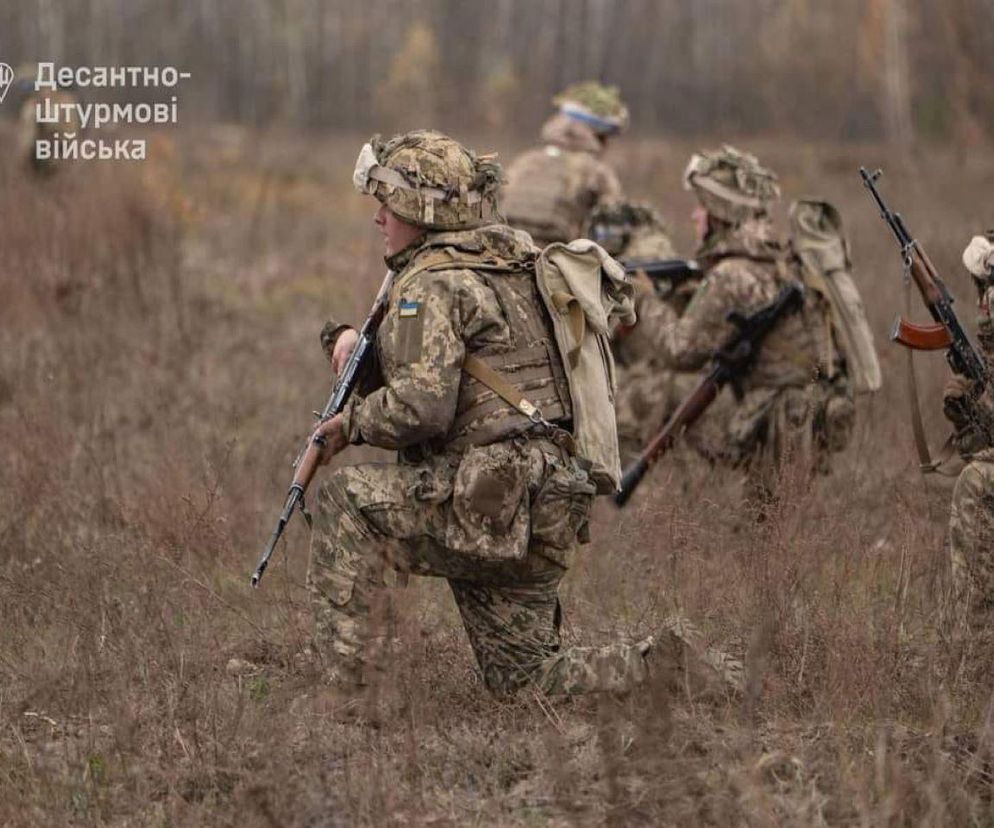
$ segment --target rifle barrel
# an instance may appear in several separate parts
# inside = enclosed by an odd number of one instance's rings
[[[256,589],[268,565],[277,544],[291,516],[294,509],[300,501],[302,490],[300,486],[293,484],[288,494],[286,502],[254,573],[251,579],[251,585]]]
[[[378,329],[385,315],[388,295],[395,273],[390,269],[385,276],[370,312],[359,331],[357,340],[323,410],[319,415],[319,423],[323,423],[341,413],[358,384]],[[303,478],[295,478],[291,485],[282,511],[251,579],[252,586],[257,588],[277,544],[296,507],[303,504],[305,489],[309,484],[310,476],[310,472]],[[295,469],[303,459],[311,443],[310,439],[298,457]]]

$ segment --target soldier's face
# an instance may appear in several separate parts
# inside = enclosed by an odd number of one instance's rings
[[[385,203],[381,203],[374,217],[374,221],[383,236],[385,256],[390,257],[405,249],[417,239],[424,232],[422,227],[408,223],[395,215]]]
[[[709,225],[709,215],[707,210],[702,206],[699,205],[692,210],[691,217],[695,234],[695,238],[698,243],[702,243],[708,235]]]

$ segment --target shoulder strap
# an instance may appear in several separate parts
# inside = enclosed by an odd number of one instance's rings
[[[535,424],[543,427],[548,438],[572,455],[576,455],[576,446],[572,435],[544,418],[541,411],[503,374],[475,355],[470,354],[465,357],[463,367],[464,371],[496,394],[516,410]]]
[[[525,397],[519,389],[501,373],[476,356],[471,354],[465,357],[463,368],[467,373],[499,396],[520,413],[536,422],[544,422],[541,411]]]
[[[508,260],[504,261],[494,258],[478,259],[466,257],[461,258],[453,253],[450,248],[443,247],[432,251],[420,257],[413,267],[402,274],[405,279],[425,271],[440,269],[465,269],[489,271],[512,271],[527,266],[521,262]]]

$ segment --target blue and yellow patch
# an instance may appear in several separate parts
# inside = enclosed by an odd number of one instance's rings
[[[420,303],[416,301],[401,300],[399,307],[399,316],[402,318],[416,318],[419,313]]]

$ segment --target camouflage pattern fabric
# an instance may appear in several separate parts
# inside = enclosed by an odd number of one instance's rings
[[[698,287],[700,280],[690,279],[671,289],[664,285],[657,287],[643,275],[635,277],[637,322],[633,327],[616,330],[612,345],[617,367],[616,411],[620,447],[625,464],[634,459],[652,436],[662,427],[677,407],[693,390],[700,378],[700,371],[679,371],[671,368],[660,351],[659,338],[661,328],[672,320],[672,313],[681,314]],[[648,206],[623,203],[616,206],[598,209],[593,220],[619,243],[609,251],[620,259],[664,259],[677,257],[662,218]],[[722,447],[722,423],[726,422],[731,401],[730,391],[725,391],[712,405],[707,415],[687,437],[687,443],[705,457],[715,457]],[[620,232],[610,233],[616,227]]]
[[[407,457],[418,458],[425,447],[437,449],[457,438],[465,438],[462,405],[475,395],[470,393],[477,385],[462,371],[466,354],[471,353],[484,357],[517,351],[545,337],[552,339],[551,327],[534,289],[534,276],[495,275],[470,269],[472,257],[498,262],[523,261],[537,254],[528,237],[500,224],[474,230],[427,234],[420,243],[390,259],[389,264],[398,273],[390,292],[389,309],[377,336],[377,356],[385,385],[364,397],[354,397],[342,414],[350,441],[405,451]],[[487,415],[497,431],[497,422],[510,418],[518,431],[532,427],[530,421],[486,391]],[[534,403],[552,406],[552,398],[559,396],[542,375],[534,375],[524,390],[535,391]],[[525,282],[517,292],[503,289],[520,278]],[[428,258],[443,262],[422,270]],[[535,365],[540,374],[547,370]]]
[[[561,612],[557,595],[569,549],[547,546],[533,537],[523,558],[511,561],[485,559],[455,552],[445,543],[454,522],[458,522],[451,495],[455,457],[416,466],[369,464],[338,469],[320,491],[318,517],[313,536],[308,583],[314,597],[315,636],[337,672],[360,684],[371,666],[368,651],[377,644],[371,639],[370,608],[376,591],[383,588],[385,569],[447,578],[487,688],[496,693],[509,693],[528,685],[549,694],[627,689],[644,679],[643,659],[635,645],[616,644],[602,648],[562,648],[560,637]],[[533,522],[561,521],[553,501],[541,492],[551,473],[569,462],[554,444],[536,439],[516,448],[529,470],[528,489],[538,491],[530,509]],[[557,540],[565,540],[577,527],[568,525]]]
[[[987,635],[994,608],[994,391],[989,384],[980,395],[963,392],[969,382],[951,383],[944,396],[944,411],[955,427],[955,440],[961,453],[968,462],[957,478],[952,497],[948,539],[956,603],[961,616],[976,633]],[[994,288],[985,288],[979,291],[977,331],[977,340],[990,372],[994,368],[994,321],[990,314]]]
[[[599,244],[612,256],[622,260],[635,258],[644,259],[667,259],[676,257],[675,249],[669,234],[669,229],[662,217],[650,204],[622,201],[601,204],[590,213],[591,238]]]
[[[589,80],[573,84],[555,96],[552,102],[560,111],[568,114],[572,112],[575,119],[590,115],[590,121],[598,129],[608,134],[622,130],[628,125],[628,110],[621,97],[619,89],[614,86],[607,86],[595,81]]]
[[[722,456],[734,464],[749,467],[751,480],[760,492],[773,486],[780,463],[789,456],[806,463],[813,469],[826,469],[827,454],[846,445],[851,433],[854,409],[847,383],[841,369],[841,357],[833,343],[828,312],[820,297],[809,291],[802,312],[784,318],[766,340],[752,369],[741,381],[742,396],[729,416]],[[697,255],[707,274],[683,315],[679,318],[669,309],[663,308],[670,320],[659,327],[658,347],[672,368],[687,371],[699,370],[709,363],[713,350],[730,336],[734,329],[727,317],[732,310],[748,314],[771,302],[787,274],[782,265],[784,253],[772,237],[772,229],[766,219],[753,219],[736,227],[728,226],[708,238]]]
[[[513,160],[506,171],[507,181],[501,193],[501,211],[510,225],[528,232],[540,247],[555,242],[567,242],[585,235],[589,226],[592,212],[597,206],[621,200],[621,186],[612,168],[601,159],[603,144],[591,128],[558,113],[545,124],[542,135],[545,146],[529,150]]]
[[[390,207],[391,211],[404,220],[433,230],[456,230],[476,227],[494,218],[498,189],[502,179],[502,170],[494,155],[478,155],[448,136],[432,130],[416,130],[384,140],[376,134],[361,150],[353,177],[353,184],[359,192],[372,195]],[[376,180],[376,168],[387,171],[394,176],[391,182]]]
[[[949,525],[949,547],[956,600],[970,627],[986,630],[990,625],[994,608],[994,449],[987,449],[977,453],[958,476],[953,492]]]
[[[313,597],[316,643],[338,680],[363,681],[372,663],[377,644],[369,613],[388,569],[448,579],[488,689],[503,694],[529,685],[547,693],[574,693],[628,688],[645,677],[642,653],[634,644],[591,649],[561,647],[558,585],[572,559],[578,535],[585,526],[595,490],[586,473],[558,442],[532,431],[487,444],[456,449],[449,437],[466,377],[461,369],[465,355],[516,347],[515,328],[528,314],[499,300],[485,273],[468,268],[421,269],[424,259],[443,248],[513,257],[534,250],[525,238],[507,228],[494,227],[457,233],[431,234],[390,261],[399,271],[376,342],[383,386],[349,402],[344,418],[349,440],[400,450],[400,465],[370,464],[339,469],[320,490],[308,581]]]
[[[704,151],[693,155],[684,173],[684,189],[692,190],[700,203],[712,216],[731,225],[735,225],[756,217],[765,215],[772,204],[780,198],[780,191],[776,175],[770,170],[761,165],[756,157],[726,144],[720,150]]]

